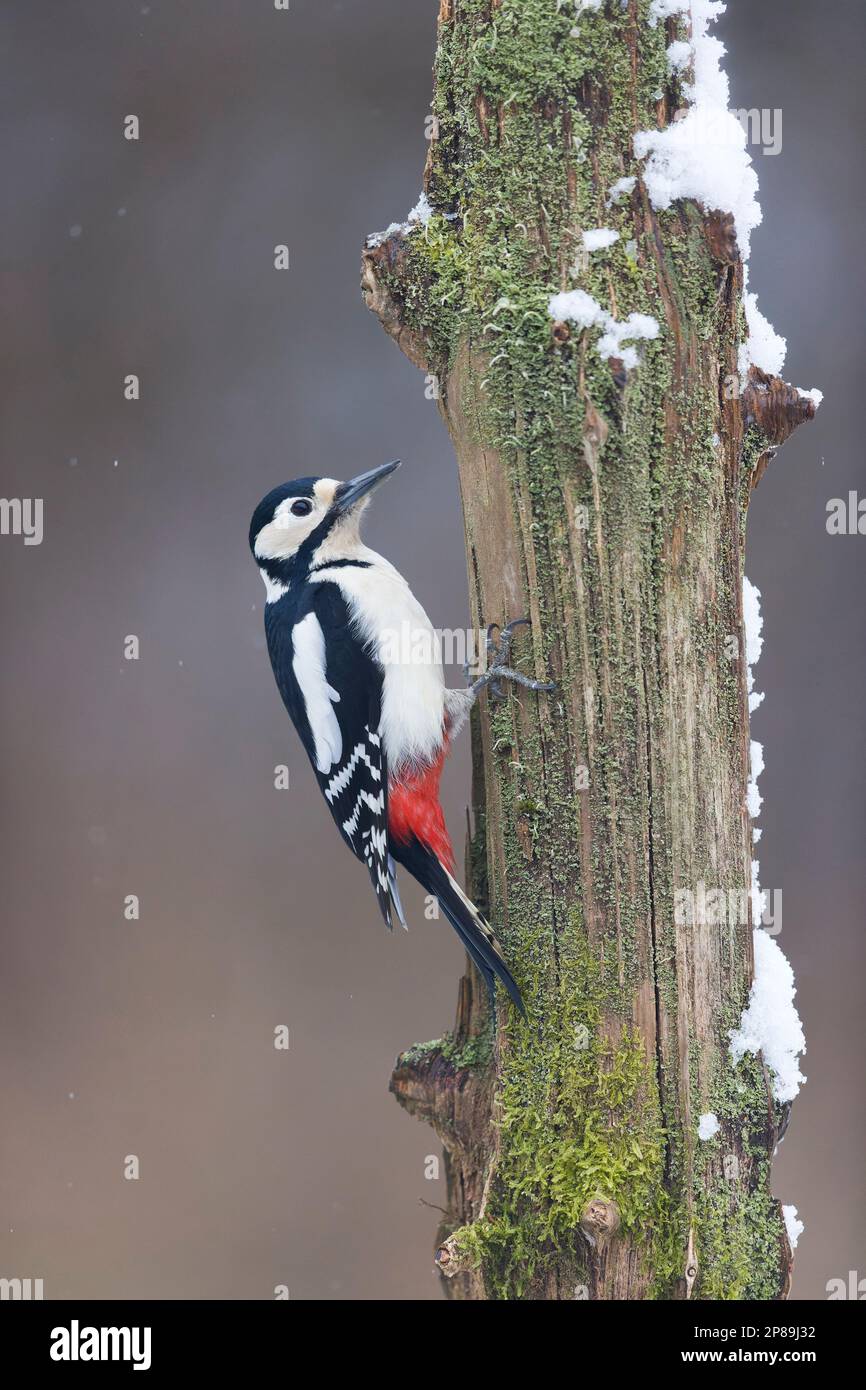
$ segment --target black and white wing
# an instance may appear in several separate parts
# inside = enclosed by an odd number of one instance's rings
[[[389,855],[387,826],[388,768],[380,732],[382,673],[352,631],[345,602],[334,584],[318,584],[312,608],[292,626],[292,682],[300,698],[300,720],[289,708],[307,750],[326,801],[343,839],[358,859],[365,863],[386,925],[392,928],[392,906],[402,922],[403,916],[396,888],[395,869]]]
[[[351,849],[366,865],[386,924],[391,928],[391,889],[387,835],[387,769],[377,725],[372,718],[358,725],[345,746],[343,760],[333,767],[329,776],[319,776],[320,785],[342,835]]]

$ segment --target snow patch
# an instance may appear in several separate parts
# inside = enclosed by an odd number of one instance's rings
[[[773,1076],[773,1094],[779,1102],[793,1101],[805,1079],[799,1068],[799,1057],[807,1051],[804,1034],[794,1002],[796,992],[793,971],[777,942],[762,929],[754,929],[753,936],[755,963],[755,976],[748,1005],[743,1014],[739,1028],[730,1033],[730,1053],[735,1064],[747,1053],[763,1053],[764,1059]]]
[[[643,176],[652,204],[658,209],[668,209],[676,199],[696,199],[707,211],[718,210],[733,215],[738,242],[744,258],[748,258],[751,233],[763,219],[757,199],[758,179],[747,149],[747,134],[729,107],[729,85],[720,63],[725,51],[723,43],[708,34],[709,27],[727,8],[723,0],[654,0],[650,13],[650,25],[673,14],[691,13],[694,81],[684,87],[690,106],[684,117],[664,129],[639,132],[634,137],[635,155],[647,161]],[[675,46],[675,55],[682,55],[682,45]]]
[[[759,881],[760,871],[760,862],[752,858],[751,863],[751,884],[750,891],[753,923],[761,923],[768,906],[767,894],[761,890]],[[762,831],[753,832],[753,840],[756,841],[760,838]]]
[[[793,1205],[782,1205],[782,1211],[788,1237],[792,1250],[796,1249],[800,1237],[805,1229],[804,1223],[798,1219],[798,1208]]]
[[[748,1004],[737,1029],[730,1032],[730,1054],[735,1064],[747,1053],[763,1053],[765,1062],[773,1077],[773,1094],[779,1102],[793,1101],[806,1079],[799,1069],[799,1057],[806,1052],[805,1036],[794,1002],[796,987],[792,968],[776,940],[758,926],[753,931],[755,973]],[[744,577],[743,597],[746,655],[749,668],[759,660],[763,646],[763,621],[760,610],[760,592]],[[750,751],[751,772],[747,796],[749,813],[753,820],[760,810],[761,799],[756,782],[764,768],[763,747],[751,740]],[[767,901],[759,883],[760,864],[754,858],[751,863],[751,894],[753,923],[762,920]],[[749,669],[750,709],[755,698],[752,693],[753,677]],[[753,840],[757,841],[761,832],[753,831]]]
[[[656,27],[660,19],[664,19],[679,13],[686,13],[689,8],[690,0],[653,0],[650,9],[649,23],[652,28]]]
[[[434,212],[426,193],[422,192],[416,205],[410,212],[408,216],[407,222],[409,226],[421,225],[425,227],[429,224]]]
[[[665,129],[638,132],[633,139],[636,158],[646,160],[643,177],[651,201],[657,209],[667,209],[678,199],[693,198],[707,210],[732,214],[738,243],[744,261],[748,260],[752,232],[763,221],[758,199],[758,178],[748,151],[748,137],[739,119],[729,110],[730,88],[721,64],[726,49],[708,30],[727,9],[725,0],[652,0],[648,21],[651,28],[675,15],[690,23],[691,41],[676,40],[667,47],[670,68],[678,74],[693,66],[693,81],[684,83],[684,93],[690,107]],[[748,340],[739,347],[738,364],[743,387],[751,364],[769,375],[780,375],[785,360],[787,344],[758,309],[756,297],[744,285],[744,304],[748,326]],[[820,406],[821,392],[813,390],[799,393]]]
[[[720,1129],[720,1124],[716,1115],[711,1112],[700,1116],[698,1128],[698,1136],[701,1141],[708,1141],[715,1137],[718,1133]]]
[[[583,244],[588,252],[592,252],[609,247],[619,240],[620,233],[607,227],[583,231]]]
[[[584,291],[577,289],[552,296],[549,302],[549,312],[555,321],[572,321],[583,329],[600,324],[604,320],[606,313],[594,298]]]
[[[767,374],[777,376],[781,373],[787,353],[787,344],[785,338],[778,334],[758,307],[756,294],[746,290],[744,296],[744,305],[749,337],[739,348],[738,363],[741,378],[745,381],[749,366],[754,365]]]
[[[819,389],[815,388],[808,390],[801,388],[795,388],[801,398],[811,400],[817,409],[821,406],[823,399],[823,394]]]
[[[549,313],[554,321],[572,321],[582,329],[601,327],[604,331],[595,348],[603,359],[619,357],[627,371],[637,367],[641,360],[635,347],[624,347],[623,343],[657,338],[660,332],[660,324],[652,316],[636,313],[630,314],[625,322],[619,322],[593,298],[583,290],[578,289],[553,295],[549,302]]]
[[[747,664],[747,684],[750,713],[754,712],[764,700],[764,694],[754,691],[755,678],[752,668],[760,658],[764,643],[762,635],[763,627],[763,619],[760,606],[760,591],[744,575],[743,584],[743,600],[746,658]]]
[[[606,206],[610,207],[621,200],[625,195],[630,195],[636,186],[637,180],[636,176],[629,176],[618,179],[608,191],[606,202]]]
[[[758,818],[763,800],[758,788],[758,780],[765,769],[765,765],[763,753],[763,745],[752,739],[750,745],[750,777],[747,794],[747,805],[750,817],[753,821]]]
[[[690,43],[682,41],[675,41],[668,46],[667,53],[668,61],[673,72],[681,72],[690,66],[693,58],[693,49]]]
[[[638,313],[631,313],[623,324],[608,316],[607,330],[598,343],[597,350],[603,359],[614,357],[621,359],[626,369],[629,370],[639,365],[640,359],[637,349],[621,346],[624,342],[638,340],[652,340],[658,337],[660,332],[660,325],[654,317]]]
[[[383,231],[371,234],[366,238],[366,245],[368,249],[376,249],[392,236],[399,234],[406,235],[428,225],[434,213],[426,193],[422,192],[418,201],[404,223],[392,223]]]

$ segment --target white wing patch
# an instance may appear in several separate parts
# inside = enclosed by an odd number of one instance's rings
[[[326,681],[326,655],[324,635],[316,614],[310,613],[292,628],[293,658],[293,671],[304,698],[307,717],[314,740],[317,771],[326,775],[342,756],[342,734],[333,706],[341,697]]]

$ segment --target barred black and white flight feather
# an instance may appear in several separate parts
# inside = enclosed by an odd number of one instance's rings
[[[359,740],[352,746],[344,744],[344,756],[341,763],[332,767],[329,775],[317,774],[326,801],[346,843],[356,856],[365,862],[385,921],[390,929],[392,892],[387,841],[387,767],[380,734],[366,723]]]

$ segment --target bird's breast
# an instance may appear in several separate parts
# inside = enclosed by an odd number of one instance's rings
[[[428,763],[436,757],[442,745],[445,707],[445,690],[440,637],[403,577],[377,555],[366,569],[347,567],[333,570],[328,577],[340,587],[347,604],[353,628],[383,674],[381,730],[389,765],[393,768],[410,763]]]

